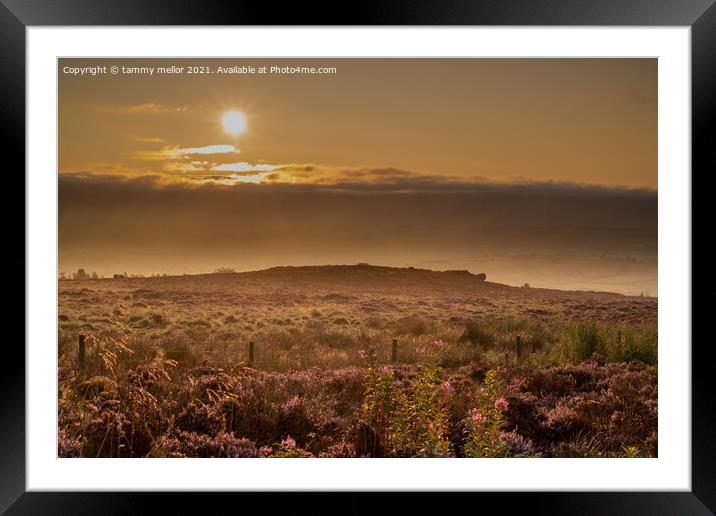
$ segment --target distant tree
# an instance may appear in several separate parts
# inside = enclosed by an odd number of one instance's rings
[[[64,280],[67,279],[66,274],[65,272],[60,272],[59,277],[60,280]]]
[[[233,268],[227,267],[219,267],[213,272],[216,273],[221,274],[230,273],[234,273],[236,272]]]
[[[92,272],[91,275],[91,279],[95,280],[100,278],[96,272]]]
[[[78,272],[73,273],[73,279],[76,280],[85,280],[90,278],[90,277],[84,269],[81,268],[76,271]]]
[[[486,274],[484,273],[480,273],[476,275],[476,279],[479,281],[485,281],[486,279]]]
[[[525,283],[521,286],[524,288],[530,288],[530,284],[529,283]]]

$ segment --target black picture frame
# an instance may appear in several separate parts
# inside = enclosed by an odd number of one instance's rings
[[[18,171],[25,168],[25,29],[32,26],[149,25],[414,25],[691,26],[692,118],[692,170],[704,175],[713,171],[716,160],[708,131],[716,113],[716,12],[715,0],[494,0],[485,1],[433,0],[368,1],[352,4],[261,3],[244,1],[112,0],[0,0],[0,99],[3,141],[16,159],[15,170],[7,165],[5,176],[5,198],[1,205],[5,248],[0,257],[5,274],[5,285],[12,293],[24,291],[19,270],[25,271],[25,226],[19,224],[17,212],[24,210],[25,179]],[[502,504],[526,504],[531,512],[557,514],[712,514],[716,509],[716,440],[713,436],[716,423],[710,378],[709,341],[693,340],[692,347],[692,491],[686,492],[481,493],[477,496]],[[148,494],[126,493],[53,493],[25,492],[25,356],[18,339],[26,337],[20,322],[27,307],[14,296],[5,296],[9,303],[4,313],[9,327],[22,328],[14,339],[6,336],[2,357],[5,366],[0,377],[0,510],[9,514],[88,514],[139,512],[150,509]],[[333,503],[306,493],[290,500],[291,511],[336,512],[340,502],[340,512],[360,513],[380,506],[375,494],[354,494],[347,500]],[[195,506],[208,509],[202,498],[185,493],[158,493],[163,512],[177,510],[184,514]],[[429,502],[421,494],[413,494],[402,502],[401,512],[429,508]],[[248,493],[219,495],[228,502],[239,496],[241,505],[254,501]],[[286,497],[272,496],[272,513]],[[463,503],[451,496],[451,503]]]

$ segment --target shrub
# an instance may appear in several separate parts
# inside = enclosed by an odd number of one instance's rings
[[[532,439],[535,450],[542,452],[547,456],[598,456],[590,453],[598,450],[601,456],[623,456],[623,447],[638,447],[647,456],[656,456],[657,396],[656,369],[637,362],[627,364],[601,363],[597,360],[589,360],[577,365],[518,371],[511,371],[505,395],[510,408],[505,414],[509,428],[513,428]]]
[[[178,430],[183,431],[195,432],[213,437],[223,430],[224,426],[224,419],[218,406],[214,405],[208,405],[194,401],[185,407],[175,421],[175,426]]]
[[[485,329],[475,321],[471,321],[466,324],[465,329],[461,336],[457,339],[459,343],[468,342],[479,345],[486,349],[492,347],[495,342],[495,335]]]
[[[441,382],[439,367],[430,363],[418,363],[416,367],[415,375],[409,379],[405,388],[398,393],[395,399],[395,409],[391,424],[391,436],[390,451],[394,456],[447,457],[452,455],[450,443],[447,437],[449,421],[444,399],[452,392],[451,384]]]
[[[363,353],[368,368],[362,412],[376,434],[374,439],[376,451],[380,449],[391,456],[410,457],[446,457],[452,455],[450,443],[447,437],[449,420],[445,400],[452,392],[451,383],[441,381],[441,368],[432,362],[440,348],[444,346],[440,340],[418,349],[417,354],[424,360],[415,366],[415,373],[399,386],[390,367],[378,367],[373,347]]]
[[[392,447],[391,434],[392,419],[395,408],[394,397],[395,386],[393,376],[388,368],[382,368],[378,366],[375,348],[371,346],[361,352],[361,356],[365,361],[368,373],[365,383],[361,410],[371,429],[364,429],[366,442],[370,436],[371,450],[366,450],[375,453],[379,450],[387,450]],[[371,436],[371,430],[375,434]]]
[[[629,326],[622,324],[608,326],[600,325],[593,321],[588,322],[580,322],[566,327],[566,346],[563,350],[563,358],[570,361],[581,362],[589,359],[596,353],[604,356],[609,362],[623,362],[638,361],[648,364],[656,364],[658,345],[656,325]]]
[[[152,451],[149,456],[158,457],[182,457],[205,458],[249,458],[258,456],[257,448],[253,442],[244,438],[237,438],[231,434],[222,432],[213,437],[195,432],[186,432],[182,431],[175,436],[163,438]]]
[[[274,451],[267,457],[274,458],[304,458],[313,457],[312,454],[298,447],[296,441],[289,435],[284,439],[281,442],[274,445]]]
[[[469,410],[466,427],[467,439],[464,448],[465,457],[503,457],[508,456],[511,446],[502,431],[508,426],[503,414],[509,408],[509,403],[502,395],[503,387],[497,376],[496,370],[492,369],[486,373],[478,406]]]
[[[81,456],[82,439],[78,436],[72,436],[65,428],[59,428],[58,433],[58,456],[61,457],[75,458]]]
[[[619,326],[616,332],[615,341],[610,352],[610,358],[614,361],[621,361],[625,362],[638,361],[648,364],[656,364],[658,347],[656,326],[643,326],[637,329],[630,327],[623,327]]]
[[[594,321],[589,322],[579,322],[567,328],[567,336],[569,348],[569,353],[574,360],[580,362],[590,359],[594,353],[603,352],[602,341],[598,327]]]
[[[414,316],[406,316],[394,321],[391,326],[396,335],[408,335],[419,336],[428,333],[432,328],[432,324],[428,321],[420,317]]]
[[[644,363],[655,358],[656,326],[651,324],[635,326],[596,324],[600,353],[580,363],[540,368],[525,364],[507,369],[491,370],[486,362],[476,362],[445,372],[446,358],[457,349],[437,340],[417,339],[416,364],[382,365],[373,346],[361,351],[366,366],[274,372],[244,368],[238,361],[223,368],[206,365],[193,367],[138,351],[130,354],[122,338],[105,335],[88,337],[86,369],[78,370],[76,348],[58,358],[58,453],[63,457],[169,457],[198,456],[315,457],[574,456],[627,457],[657,455],[657,367]],[[526,331],[526,324],[501,318],[489,326],[503,332]],[[359,354],[347,343],[336,348],[340,352]],[[385,360],[390,347],[382,346],[380,356]],[[455,339],[457,329],[445,335]]]

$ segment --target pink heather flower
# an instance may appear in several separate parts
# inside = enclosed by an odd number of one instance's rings
[[[452,393],[454,390],[453,386],[451,385],[450,381],[446,381],[441,384],[441,389],[444,395],[448,395]]]
[[[482,414],[478,409],[474,408],[470,410],[470,416],[472,420],[476,423],[481,423],[483,419],[483,415]]]
[[[423,357],[426,353],[427,349],[423,346],[421,346],[416,348],[416,353],[419,357]]]
[[[287,438],[281,441],[281,445],[291,448],[295,448],[296,446],[296,441],[289,435]]]
[[[261,457],[265,457],[271,454],[272,450],[271,447],[267,446],[262,446],[258,451],[258,455]]]
[[[375,356],[375,347],[372,345],[368,345],[367,347],[360,350],[359,353],[360,357],[364,359],[370,359]]]
[[[496,400],[494,405],[496,410],[505,411],[508,409],[509,404],[507,400],[503,397],[501,397]]]
[[[432,345],[436,348],[441,348],[445,346],[445,344],[443,340],[437,339],[439,340],[436,340],[432,341]]]

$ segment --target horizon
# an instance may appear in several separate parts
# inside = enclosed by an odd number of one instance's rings
[[[258,269],[236,270],[232,267],[220,266],[213,270],[190,273],[177,273],[171,274],[155,272],[151,273],[129,272],[114,272],[108,275],[100,274],[96,271],[81,269],[88,276],[84,278],[75,278],[72,273],[61,271],[58,276],[58,281],[93,281],[123,279],[132,280],[193,277],[198,276],[242,274],[260,273],[279,270],[289,272],[293,269],[328,269],[333,268],[356,269],[388,269],[400,271],[409,271],[418,273],[457,274],[467,273],[471,277],[476,277],[484,273],[486,277],[485,283],[496,284],[516,288],[528,288],[540,290],[553,290],[569,292],[588,292],[623,295],[627,297],[644,297],[657,299],[658,295],[642,291],[638,293],[626,293],[603,290],[583,289],[569,289],[539,286],[526,283],[519,285],[509,284],[491,280],[486,271],[477,272],[464,269],[435,269],[407,266],[395,266],[362,262],[356,263],[311,264],[301,265],[276,265],[265,268]],[[92,277],[93,272],[98,276]],[[120,278],[114,277],[115,275],[123,277]]]

